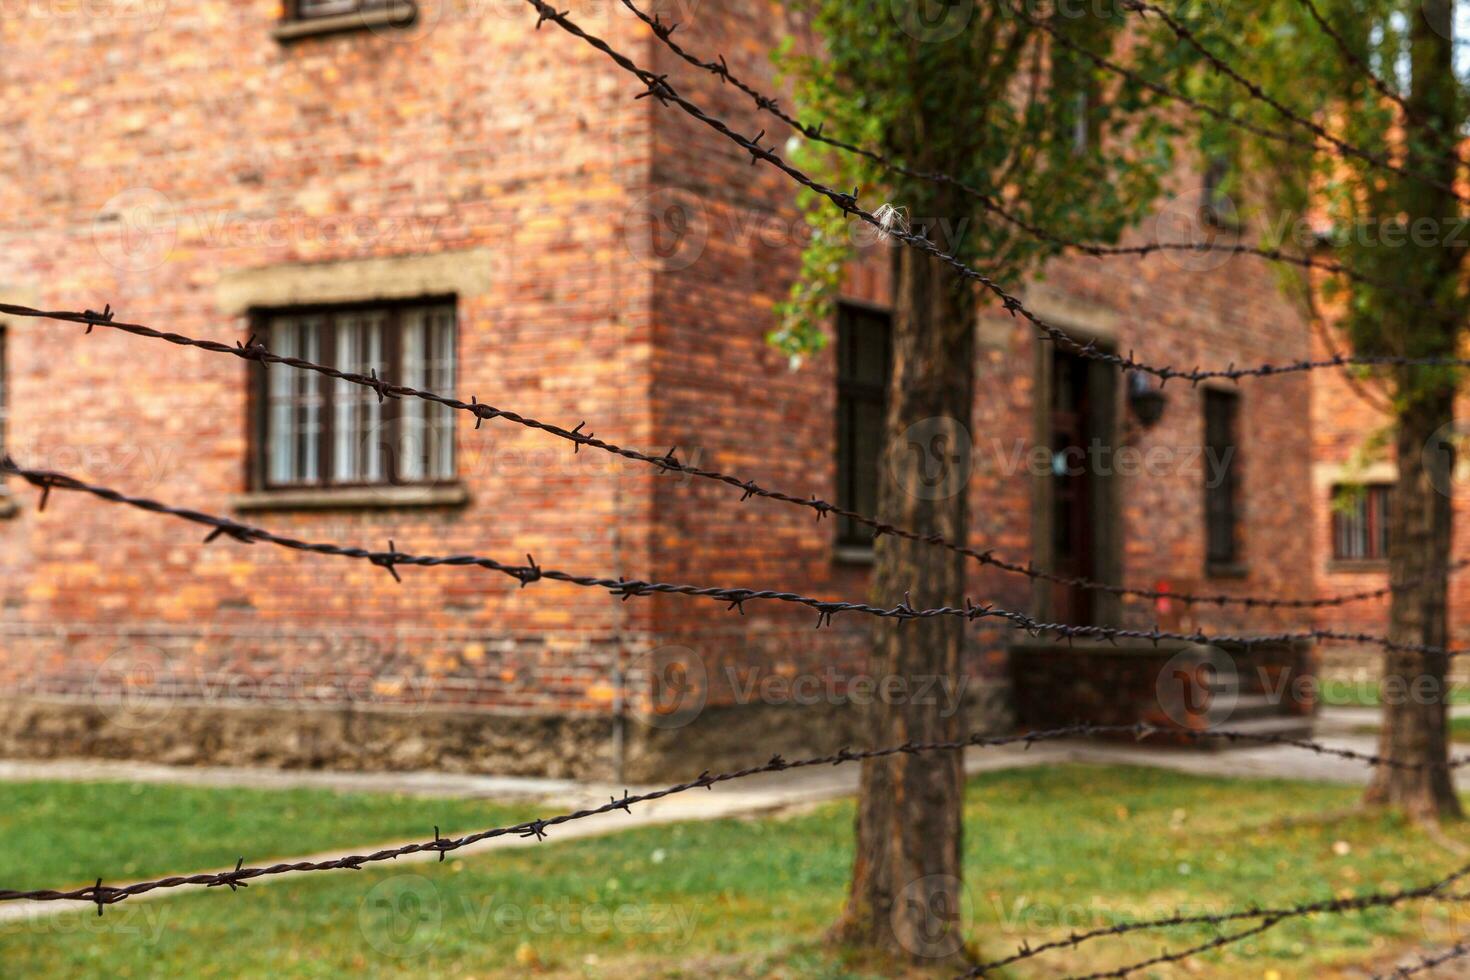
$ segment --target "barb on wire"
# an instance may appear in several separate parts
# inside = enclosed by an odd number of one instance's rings
[[[1233,933],[1224,934],[1196,945],[1175,951],[1167,951],[1147,959],[1114,969],[1071,976],[1066,980],[1119,980],[1155,966],[1181,962],[1200,954],[1231,945],[1270,930],[1284,920],[1277,918],[1268,918],[1256,925]]]
[[[522,586],[546,580],[603,591],[625,599],[658,595],[683,595],[726,603],[726,611],[743,611],[746,602],[767,601],[799,605],[817,613],[817,629],[830,624],[837,614],[852,612],[901,622],[951,617],[973,622],[990,620],[1033,635],[1048,635],[1063,639],[1140,640],[1156,644],[1167,641],[1250,649],[1258,646],[1333,641],[1376,645],[1384,648],[1447,658],[1466,651],[1421,644],[1398,643],[1385,636],[1317,629],[1269,634],[1228,635],[1114,627],[1041,622],[1026,615],[992,605],[978,605],[968,599],[964,607],[949,606],[914,608],[907,600],[889,608],[862,602],[826,600],[791,592],[641,581],[576,574],[542,567],[528,554],[525,566],[476,555],[428,556],[400,552],[390,540],[388,552],[290,538],[227,518],[124,494],[114,489],[89,484],[66,474],[22,467],[8,455],[0,460],[0,473],[18,476],[47,494],[53,489],[69,490],[152,513],[174,517],[211,528],[206,543],[223,535],[243,543],[263,542],[294,551],[365,561],[389,571],[397,581],[396,567],[477,567],[515,578]]]
[[[1072,934],[1065,938],[1033,946],[1028,944],[1011,955],[979,964],[965,973],[964,977],[981,977],[1001,968],[1054,951],[1076,948],[1094,940],[1142,931],[1196,925],[1220,927],[1233,922],[1257,919],[1269,919],[1276,922],[1322,914],[1334,914],[1392,907],[1409,902],[1436,899],[1451,901],[1465,901],[1467,895],[1447,893],[1450,887],[1470,875],[1470,864],[1465,864],[1436,881],[1413,888],[1303,903],[1287,907],[1264,908],[1257,906],[1222,914],[1177,914],[1149,920],[1134,921]]]
[[[100,877],[95,884],[73,889],[0,889],[0,901],[77,902],[97,905],[100,909],[152,891],[182,887],[219,887],[242,888],[255,879],[293,873],[305,873],[360,868],[415,853],[435,853],[441,856],[481,841],[508,836],[546,840],[550,831],[568,823],[618,811],[631,812],[631,807],[758,775],[823,766],[833,766],[898,755],[1034,744],[1097,735],[1131,735],[1141,740],[1166,731],[1155,726],[1143,724],[1105,726],[1084,724],[1011,735],[989,735],[977,732],[955,740],[906,743],[856,751],[849,748],[818,756],[791,761],[775,755],[769,762],[717,774],[706,771],[694,779],[649,792],[611,797],[608,803],[522,823],[485,830],[460,837],[444,837],[436,827],[433,839],[363,854],[353,854],[332,859],[275,864],[261,867],[244,865],[243,857],[231,871],[172,876],[120,886],[105,886]],[[1232,737],[1270,743],[1279,740],[1253,733],[1196,732],[1199,738]]]
[[[544,0],[526,0],[538,13],[538,26],[549,21],[606,55],[610,60],[642,82],[646,89],[639,97],[653,96],[663,105],[676,107],[741,147],[755,160],[764,161],[828,201],[843,212],[886,232],[887,236],[919,250],[953,269],[959,276],[976,283],[994,296],[1008,313],[1025,319],[1047,340],[1086,359],[1153,376],[1164,382],[1177,379],[1197,384],[1210,379],[1239,380],[1250,377],[1270,377],[1321,369],[1349,367],[1470,367],[1470,357],[1407,357],[1391,355],[1340,355],[1327,358],[1242,367],[1180,369],[1139,360],[1131,353],[1124,355],[1101,349],[1095,342],[1083,342],[1031,311],[1021,300],[988,277],[917,232],[885,227],[885,222],[874,213],[861,206],[856,195],[821,184],[760,143],[764,132],[756,139],[745,137],[677,92],[665,75],[651,73],[598,37],[589,33]]]
[[[1169,252],[1207,253],[1248,256],[1339,276],[1379,288],[1422,302],[1422,298],[1400,282],[1362,273],[1338,261],[1290,253],[1280,248],[1255,246],[1239,243],[1193,242],[1156,242],[1127,246],[1112,246],[1075,240],[1022,218],[992,195],[970,183],[946,173],[914,169],[873,149],[834,137],[825,132],[825,123],[807,124],[780,107],[779,101],[755,88],[733,72],[722,55],[717,62],[696,56],[671,37],[678,24],[663,22],[659,16],[646,13],[632,0],[622,0],[623,5],[639,18],[671,52],[694,67],[707,71],[751,97],[757,109],[777,118],[808,139],[872,161],[885,170],[917,180],[952,186],[976,200],[984,210],[1036,239],[1062,249],[1095,257],[1140,257]],[[1076,43],[1055,32],[1056,38],[1072,47]],[[1043,23],[1024,15],[1034,26],[1043,27]],[[1453,312],[1436,306],[1438,312]]]
[[[1407,121],[1416,125],[1420,131],[1430,136],[1434,142],[1447,151],[1458,164],[1463,162],[1459,149],[1452,141],[1434,127],[1426,125],[1423,118],[1394,87],[1388,84],[1362,57],[1357,54],[1344,36],[1329,20],[1314,0],[1297,0],[1321,31],[1330,38],[1349,65],[1367,79],[1370,85],[1384,97],[1399,107]]]
[[[1373,980],[1392,980],[1417,975],[1428,971],[1448,962],[1470,956],[1470,943],[1461,942],[1437,954],[1421,956],[1417,963],[1400,967],[1386,974],[1376,974]]]
[[[1121,0],[1122,9],[1137,13],[1142,17],[1155,16],[1181,41],[1196,51],[1212,68],[1229,78],[1248,93],[1252,99],[1267,106],[1292,124],[1310,132],[1318,139],[1330,145],[1342,155],[1359,159],[1377,168],[1440,190],[1465,203],[1470,200],[1450,184],[1433,175],[1405,168],[1382,155],[1368,151],[1349,143],[1330,132],[1319,123],[1293,110],[1268,93],[1257,83],[1249,79],[1205,45],[1192,30],[1159,5],[1148,0]]]
[[[1241,606],[1250,609],[1322,609],[1391,595],[1393,585],[1339,596],[1301,599],[1179,592],[1098,583],[1084,577],[1064,576],[1005,559],[990,549],[982,550],[955,542],[939,534],[925,535],[831,503],[813,495],[803,496],[763,486],[755,481],[679,461],[673,454],[654,455],[619,446],[584,431],[586,420],[571,429],[484,403],[472,395],[468,401],[337,369],[299,358],[275,354],[252,336],[247,342],[231,345],[215,341],[201,340],[135,323],[117,321],[110,308],[106,317],[92,312],[44,311],[21,305],[0,303],[0,314],[108,327],[128,334],[232,356],[263,364],[279,364],[384,392],[390,397],[412,397],[474,415],[477,429],[486,419],[501,419],[572,442],[574,451],[587,447],[669,471],[723,484],[741,491],[741,502],[756,497],[813,510],[819,516],[839,516],[872,529],[876,533],[939,547],[1007,573],[1067,586],[1154,601],[1164,599],[1190,605]],[[1456,567],[1470,567],[1469,559],[1456,563]]]

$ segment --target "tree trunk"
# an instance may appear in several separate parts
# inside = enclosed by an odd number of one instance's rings
[[[974,294],[936,261],[903,247],[895,256],[895,311],[884,461],[880,475],[879,508],[885,520],[926,534],[939,533],[954,541],[966,541],[968,526],[968,484],[974,380]],[[961,850],[963,760],[959,751],[897,755],[865,762],[862,767],[854,865],[849,901],[834,934],[841,941],[877,949],[903,959],[927,963],[964,957]],[[887,678],[905,678],[907,685],[893,688],[913,694],[927,689],[923,678],[959,679],[966,623],[959,618],[942,617],[905,623],[884,618],[875,625],[869,672],[881,686]],[[962,557],[930,545],[880,536],[870,594],[875,604],[894,605],[909,596],[914,606],[963,605],[965,571]],[[866,727],[874,745],[956,739],[961,734],[963,711],[942,718],[942,699],[873,698]]]
[[[1390,518],[1390,579],[1395,583],[1390,612],[1390,638],[1397,643],[1445,647],[1448,643],[1447,593],[1452,514],[1453,443],[1439,430],[1453,419],[1454,387],[1446,384],[1433,392],[1423,392],[1400,410],[1397,435],[1398,473]],[[1379,766],[1365,799],[1370,803],[1400,807],[1416,819],[1432,821],[1461,814],[1448,768],[1446,687],[1448,659],[1445,655],[1396,650],[1386,653],[1383,688],[1384,712],[1379,755],[1423,767],[1414,770]]]
[[[1391,602],[1389,636],[1395,643],[1447,647],[1449,638],[1447,600],[1455,448],[1447,428],[1453,421],[1457,378],[1442,370],[1406,368],[1397,371],[1397,458],[1398,470],[1389,528],[1390,579],[1395,585]],[[1379,766],[1365,797],[1367,803],[1400,807],[1415,819],[1431,821],[1462,814],[1447,763],[1446,677],[1449,659],[1443,655],[1390,650],[1385,656],[1383,725],[1378,754],[1418,769]],[[1411,38],[1411,79],[1407,101],[1413,116],[1446,134],[1460,131],[1449,14],[1452,8],[1445,0],[1431,0],[1413,24]],[[1455,282],[1460,274],[1461,249],[1444,241],[1400,250],[1402,280],[1424,292],[1426,309],[1446,298],[1445,284]],[[1455,355],[1460,323],[1415,311],[1404,321],[1383,326],[1385,337],[1403,353],[1413,356]],[[1459,212],[1459,202],[1448,192],[1414,180],[1402,183],[1400,208],[1407,223],[1422,220],[1438,223]],[[1447,153],[1435,158],[1410,159],[1415,168],[1427,167],[1446,184],[1456,181],[1455,164]]]

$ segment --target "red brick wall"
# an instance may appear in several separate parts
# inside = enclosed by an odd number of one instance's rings
[[[794,184],[673,109],[655,116],[654,177],[665,200],[676,203],[702,233],[657,277],[654,405],[661,446],[698,447],[706,465],[799,493],[835,500],[835,382],[831,348],[796,371],[764,343],[773,305],[783,299],[798,257]],[[1167,386],[1168,408],[1160,425],[1145,432],[1127,416],[1121,442],[1143,455],[1163,453],[1156,474],[1123,477],[1124,584],[1182,591],[1309,598],[1316,593],[1309,565],[1312,550],[1307,380],[1289,376],[1241,384],[1245,576],[1212,580],[1205,575],[1202,474],[1195,453],[1203,442],[1202,392],[1180,383]],[[1249,258],[1170,257],[1056,260],[1041,283],[1050,294],[1116,323],[1115,345],[1160,365],[1220,365],[1303,358],[1309,350],[1308,327],[1276,290],[1272,268]],[[654,562],[659,576],[780,588],[849,599],[867,595],[866,571],[834,560],[832,524],[816,524],[810,512],[760,500],[738,503],[739,493],[715,486],[676,488],[672,479],[658,483]],[[1030,329],[989,307],[983,319],[977,404],[969,425],[974,445],[972,544],[1023,562],[1031,558],[1029,470],[1015,465],[1031,446],[1034,337]],[[671,601],[657,605],[656,632],[698,651],[710,665],[740,660],[752,646],[788,676],[835,662],[851,673],[861,668],[867,623],[839,615],[832,631],[814,632],[814,615],[750,608],[744,618],[710,618],[705,609]],[[697,54],[724,53],[732,69],[764,91],[777,92],[769,57],[782,26],[759,4],[701,5],[677,37]],[[787,133],[736,90],[658,50],[657,71],[668,72],[681,90],[746,135],[768,130],[767,143],[781,144]],[[1310,627],[1309,614],[1244,613],[1239,607],[1156,610],[1151,602],[1126,603],[1127,625],[1237,631]],[[1027,581],[976,565],[972,595],[1023,611],[1032,605]],[[888,245],[864,248],[861,268],[850,278],[849,295],[884,303]],[[1000,679],[998,652],[1015,632],[977,626],[974,666],[983,683]],[[1193,206],[1201,178],[1192,163],[1181,168],[1178,198],[1162,205],[1171,217]],[[1178,221],[1148,221],[1131,239],[1181,238]]]
[[[459,297],[461,393],[566,425],[592,419],[598,431],[639,446],[655,441],[649,413],[650,274],[623,247],[627,203],[647,181],[649,106],[629,100],[621,73],[587,47],[533,30],[535,15],[522,5],[427,5],[424,31],[346,34],[283,46],[271,37],[279,6],[270,0],[199,0],[150,18],[41,11],[92,5],[46,5],[0,24],[7,65],[0,81],[5,226],[0,285],[35,305],[74,309],[110,302],[123,318],[229,342],[247,335],[245,319],[221,314],[214,287],[229,271],[290,264],[480,249],[492,266],[488,291]],[[409,571],[399,586],[374,567],[222,542],[201,548],[198,528],[64,494],[39,514],[33,496],[16,488],[22,513],[0,525],[6,682],[73,687],[116,650],[178,672],[253,676],[345,670],[431,677],[436,699],[527,707],[608,709],[610,666],[633,606],[555,583],[519,590],[511,580],[471,570]],[[26,465],[52,466],[123,490],[218,512],[245,488],[245,364],[111,332],[11,321],[11,447]],[[502,421],[459,426],[460,471],[473,503],[460,511],[266,514],[248,518],[295,537],[433,553],[472,551],[514,560],[530,551],[543,565],[637,577],[647,570],[650,476]],[[166,236],[152,253],[112,217],[119,203],[150,205]],[[641,43],[640,28],[601,7],[587,21],[620,43]]]

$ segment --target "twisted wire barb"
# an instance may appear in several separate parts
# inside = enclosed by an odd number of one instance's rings
[[[84,493],[106,501],[210,527],[205,544],[224,536],[244,544],[263,542],[294,551],[365,561],[384,569],[397,581],[399,567],[476,567],[506,575],[524,586],[545,580],[605,591],[622,599],[664,594],[704,598],[727,604],[726,610],[743,614],[747,602],[768,601],[799,605],[817,613],[817,629],[830,624],[838,613],[854,612],[901,623],[952,616],[972,623],[989,619],[1035,636],[1050,635],[1071,642],[1078,639],[1163,641],[1236,647],[1248,650],[1258,646],[1334,641],[1376,645],[1388,649],[1450,658],[1468,650],[1396,642],[1385,636],[1317,629],[1269,634],[1228,635],[1114,627],[1041,622],[1022,613],[966,599],[965,606],[914,607],[909,596],[895,606],[883,607],[868,603],[821,599],[794,592],[706,586],[591,576],[541,567],[530,554],[524,566],[477,555],[427,556],[400,551],[391,539],[387,551],[300,540],[205,512],[168,505],[155,500],[129,496],[111,488],[88,484],[67,474],[23,467],[8,455],[0,459],[0,474],[16,475],[40,489],[43,510],[53,489]]]
[[[723,56],[716,60],[700,59],[672,38],[679,24],[664,22],[659,16],[646,13],[632,0],[622,0],[623,5],[639,18],[671,52],[694,67],[709,72],[752,98],[757,109],[777,118],[808,139],[868,159],[889,172],[926,182],[952,186],[976,200],[984,210],[1028,235],[1062,249],[1098,258],[1131,256],[1140,258],[1159,253],[1182,252],[1249,256],[1341,276],[1422,302],[1422,297],[1399,282],[1361,273],[1338,261],[1289,253],[1281,248],[1254,246],[1241,243],[1191,242],[1155,242],[1125,246],[1103,245],[1070,238],[1023,218],[977,186],[946,173],[912,168],[874,149],[833,137],[824,132],[825,123],[806,124],[780,107],[778,100],[758,90],[734,73]],[[1021,15],[1038,27],[1043,26],[1025,13]],[[1430,308],[1440,312],[1451,312],[1437,305]]]
[[[487,404],[473,395],[469,401],[387,381],[379,376],[347,372],[297,357],[278,355],[253,338],[247,343],[230,344],[191,337],[117,319],[110,305],[102,312],[44,311],[21,305],[0,303],[0,314],[82,324],[90,330],[99,326],[134,335],[265,364],[277,364],[311,372],[374,390],[381,397],[419,399],[475,416],[477,429],[485,420],[502,419],[573,443],[574,451],[587,447],[656,467],[661,472],[674,472],[722,484],[742,492],[741,500],[760,498],[813,510],[819,520],[829,516],[842,517],[872,529],[877,537],[887,535],[938,547],[1007,573],[1056,584],[1153,601],[1163,599],[1188,604],[1224,606],[1237,605],[1249,609],[1321,609],[1389,596],[1394,585],[1336,596],[1300,599],[1177,592],[1099,583],[1084,577],[1064,576],[1002,558],[992,549],[983,550],[960,544],[940,534],[924,535],[813,496],[804,497],[762,485],[758,482],[679,461],[673,450],[658,456],[623,447],[595,437],[584,422],[571,429]],[[1453,569],[1470,567],[1470,559],[1455,562]]]
[[[1376,974],[1373,980],[1393,980],[1420,974],[1448,962],[1470,956],[1470,943],[1460,942],[1438,954],[1422,956],[1417,963],[1401,967],[1386,974]]]
[[[1151,375],[1164,383],[1177,379],[1195,384],[1214,379],[1238,381],[1248,377],[1269,377],[1321,369],[1349,367],[1470,367],[1470,358],[1436,356],[1428,357],[1407,357],[1396,355],[1344,355],[1246,367],[1176,369],[1139,360],[1131,353],[1124,355],[1100,349],[1095,342],[1082,342],[1028,309],[1019,298],[953,254],[945,251],[924,235],[897,227],[861,206],[855,193],[842,192],[817,181],[759,142],[765,137],[764,130],[753,139],[744,136],[676,91],[665,75],[652,73],[583,28],[543,0],[526,0],[538,13],[537,27],[550,21],[602,53],[641,82],[647,88],[637,98],[653,97],[666,106],[674,106],[741,147],[756,161],[767,162],[799,184],[827,199],[836,208],[881,230],[885,236],[911,246],[952,268],[959,276],[976,283],[994,296],[1006,311],[1027,321],[1047,340],[1082,357],[1128,371]]]

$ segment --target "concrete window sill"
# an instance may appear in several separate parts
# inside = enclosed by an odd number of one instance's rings
[[[1206,570],[1206,576],[1215,579],[1242,579],[1249,576],[1249,568],[1243,563],[1235,562],[1233,563],[1207,563]]]
[[[306,38],[383,27],[409,27],[417,20],[418,9],[416,4],[408,2],[393,3],[385,8],[297,20],[282,21],[272,28],[272,36],[282,44]]]
[[[839,564],[869,566],[873,565],[875,561],[875,553],[872,547],[840,545],[834,549],[834,561]]]
[[[1340,559],[1329,561],[1326,571],[1330,574],[1355,573],[1380,574],[1386,574],[1389,570],[1389,562],[1385,559]]]
[[[252,492],[236,496],[230,503],[239,512],[345,510],[461,507],[469,502],[469,494],[464,486],[456,484],[444,486],[390,486],[378,487],[305,489]]]

